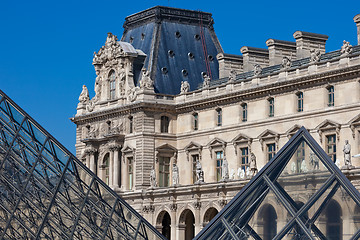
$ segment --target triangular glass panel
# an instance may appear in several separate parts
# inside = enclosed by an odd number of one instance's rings
[[[161,234],[134,210],[82,163],[59,143],[9,98],[4,93],[0,91],[2,98],[0,102],[0,239],[135,239],[165,239]]]
[[[254,239],[258,240],[273,239],[334,239],[341,240],[358,239],[360,235],[360,194],[306,130],[303,126],[260,172],[246,185],[218,215],[213,218],[210,222],[194,239],[219,239],[221,234],[235,233],[238,239]],[[229,225],[223,226],[222,221],[226,221]],[[338,205],[345,206],[339,209]]]

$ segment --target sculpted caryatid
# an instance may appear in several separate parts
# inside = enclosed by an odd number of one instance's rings
[[[79,97],[79,99],[80,103],[81,103],[85,104],[89,102],[90,98],[89,100],[89,93],[87,88],[84,84],[82,90],[82,91]]]
[[[345,166],[351,166],[351,146],[348,141],[349,140],[345,140],[345,144],[343,150],[344,154],[344,158]]]
[[[197,181],[195,182],[199,183],[203,183],[204,181],[204,174],[203,172],[201,163],[200,162],[198,158],[196,161],[196,171]]]
[[[150,186],[153,187],[157,187],[156,174],[154,167],[153,167],[150,173]]]
[[[178,166],[174,163],[173,162],[172,175],[172,184],[174,185],[178,185],[179,183],[179,171]]]
[[[190,86],[188,82],[189,81],[181,81],[181,87],[180,91],[181,89],[181,94],[184,93],[185,93],[189,92],[190,88]]]
[[[227,157],[224,157],[222,165],[222,179],[225,180],[229,179],[229,171],[228,162],[226,158]]]

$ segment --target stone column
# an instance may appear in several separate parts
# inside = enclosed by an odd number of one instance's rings
[[[201,218],[200,216],[201,202],[196,202],[194,203],[195,211],[195,217],[194,215],[195,220],[194,223],[195,227],[194,231],[195,229],[195,235],[197,235],[200,231],[202,227],[202,222],[200,218]]]
[[[114,146],[114,157],[113,180],[113,184],[114,188],[119,188],[119,182],[120,168],[120,164],[119,153],[120,147],[118,146]]]
[[[92,172],[96,174],[95,154],[96,150],[96,149],[90,146],[88,147],[87,147],[85,151],[86,155],[86,167],[90,169]],[[85,182],[90,183],[90,179],[89,175],[85,175],[88,176],[84,178]]]
[[[121,164],[121,189],[124,190],[128,190],[129,184],[128,184],[127,167],[127,160],[125,156],[124,155],[120,158],[122,159]]]
[[[97,174],[96,167],[95,156],[95,152],[92,152],[90,155],[90,160],[89,158],[90,162],[89,165],[91,167],[89,167],[92,172],[96,174]]]
[[[109,186],[111,186],[112,188],[113,184],[113,176],[114,160],[114,150],[111,146],[109,149],[110,151],[110,157],[109,161],[110,159],[109,168]]]
[[[176,239],[176,222],[177,216],[176,212],[177,208],[177,203],[176,205],[175,203],[170,205],[171,213],[170,212],[171,220],[171,234],[170,232],[171,239]]]
[[[356,24],[357,28],[357,33],[358,45],[360,45],[360,14],[357,14],[353,19]]]

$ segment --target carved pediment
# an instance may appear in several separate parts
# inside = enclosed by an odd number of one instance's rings
[[[235,153],[237,156],[237,146],[242,144],[246,144],[248,147],[250,151],[251,144],[253,139],[244,134],[241,133],[235,137],[232,141],[233,144],[235,149]]]
[[[133,148],[127,145],[125,145],[121,150],[121,151],[123,154],[127,154],[135,152],[135,148]]]
[[[350,130],[351,128],[353,138],[355,139],[355,132],[356,128],[359,128],[360,126],[360,114],[358,114],[358,115],[351,119],[349,122]]]
[[[293,126],[286,132],[286,136],[290,139],[297,131],[301,129],[301,126],[297,124]]]
[[[326,119],[320,124],[316,127],[317,131],[319,135],[320,142],[322,142],[323,133],[329,131],[334,131],[336,132],[337,140],[339,140],[340,136],[340,130],[341,126],[340,124],[335,122],[331,120]]]
[[[268,140],[274,139],[276,146],[278,149],[279,134],[271,130],[268,129],[266,130],[258,136],[258,138],[260,142],[262,149],[263,151],[264,147],[264,143],[267,139]]]
[[[193,142],[191,142],[183,149],[188,152],[189,151],[193,151],[198,150],[200,149],[201,151],[202,147],[200,144]]]
[[[219,146],[226,146],[226,142],[218,138],[215,138],[209,142],[207,146],[211,148]]]
[[[176,148],[171,145],[166,143],[167,144],[164,144],[156,148],[157,151],[165,151],[176,152],[177,150]]]

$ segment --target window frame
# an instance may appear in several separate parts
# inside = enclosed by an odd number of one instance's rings
[[[164,115],[163,114],[160,118],[160,132],[163,133],[169,133],[170,123],[170,118],[168,116]]]
[[[274,117],[275,107],[274,98],[268,98],[268,112],[269,110],[268,115],[270,117]]]
[[[199,129],[199,115],[198,113],[194,113],[192,114],[193,122],[193,130],[195,130],[195,131]]]
[[[127,185],[128,190],[132,190],[134,186],[134,160],[133,156],[129,156],[128,158],[127,156],[127,173],[128,183],[128,187]]]
[[[276,152],[276,143],[274,142],[270,142],[266,144],[266,148],[267,162],[268,162],[275,156]],[[272,147],[273,145],[273,148],[271,152],[270,149],[271,151],[270,147]]]
[[[337,138],[336,134],[329,134],[325,135],[325,149],[326,153],[329,157],[335,164],[336,160],[336,148]],[[330,138],[333,138],[334,141],[330,143]],[[333,151],[331,152],[329,151],[330,149],[331,147]]]
[[[297,98],[297,112],[303,112],[304,110],[304,97],[303,92],[299,92],[296,94]]]
[[[221,121],[223,120],[222,117],[222,108],[217,108],[216,111],[216,126],[222,126],[223,122]]]
[[[109,99],[112,100],[116,98],[116,75],[115,70],[111,70],[109,73]]]
[[[222,150],[217,150],[215,151],[216,171],[216,180],[217,182],[221,181],[222,177],[222,166],[224,158],[224,151]],[[220,154],[220,158],[218,158],[218,153]]]
[[[247,122],[248,118],[248,107],[247,103],[242,103],[241,106],[241,121],[243,122]]]
[[[334,86],[331,85],[327,87],[327,95],[328,99],[327,103],[328,107],[333,107],[335,104]]]
[[[159,168],[158,172],[159,176],[158,179],[158,183],[159,187],[170,187],[170,171],[171,157],[163,156],[159,156],[158,159],[159,163]]]

